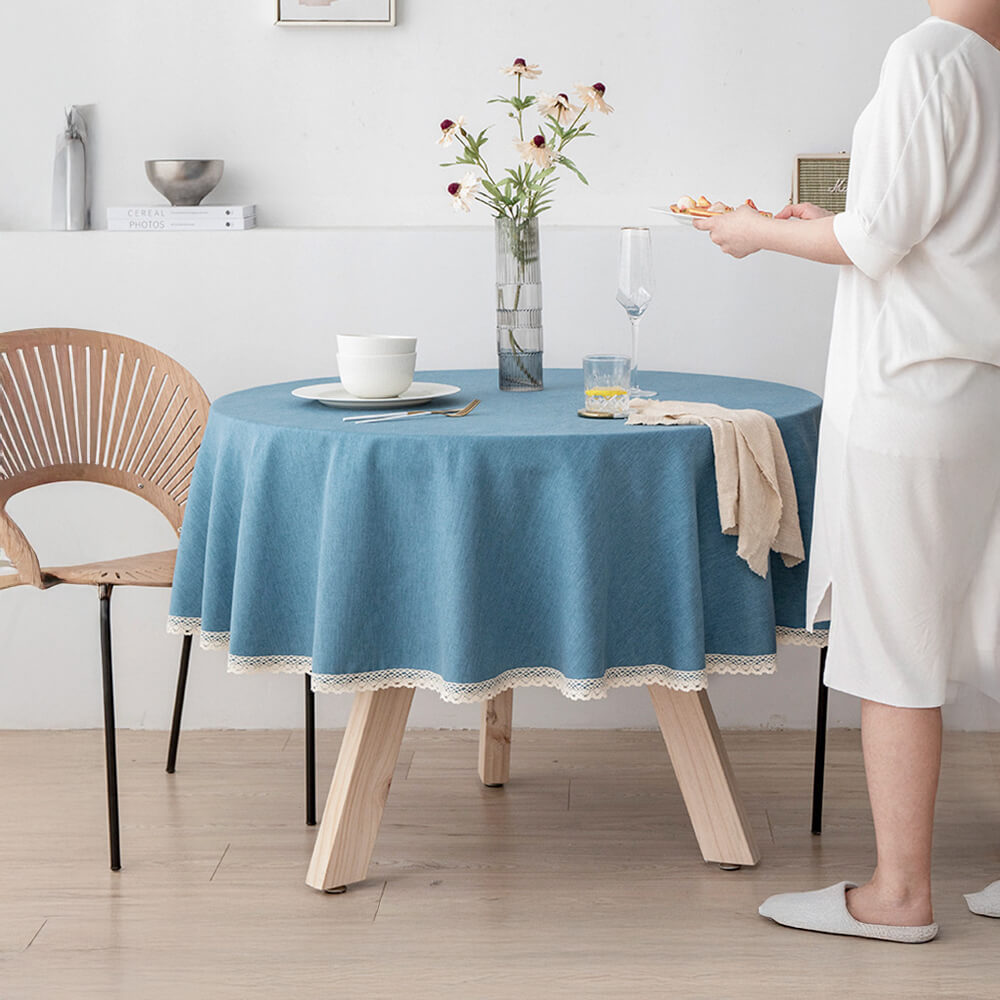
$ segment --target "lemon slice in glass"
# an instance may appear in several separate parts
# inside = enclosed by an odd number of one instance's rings
[[[589,397],[611,398],[628,394],[627,390],[621,387],[602,387],[590,388],[585,390],[585,395]]]

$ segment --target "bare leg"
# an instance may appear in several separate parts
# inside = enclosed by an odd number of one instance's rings
[[[927,925],[933,921],[931,897],[931,853],[935,799],[940,771],[942,734],[941,709],[909,709],[862,701],[862,735],[866,774],[876,835],[877,859],[876,871],[868,883],[848,893],[848,907],[853,916],[862,922],[903,926]]]

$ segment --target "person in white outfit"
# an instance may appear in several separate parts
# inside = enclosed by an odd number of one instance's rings
[[[877,842],[877,866],[868,884],[771,897],[760,912],[790,926],[907,941],[928,940],[935,935],[930,880],[933,815],[941,758],[941,707],[964,684],[1000,701],[1000,109],[1000,0],[930,0],[931,17],[893,43],[886,56],[877,93],[855,125],[845,212],[834,216],[809,204],[789,205],[772,220],[747,208],[696,223],[725,252],[740,258],[764,248],[841,266],[831,339],[821,429],[808,592],[808,625],[830,619],[827,686],[861,697],[864,758]],[[1000,881],[968,899],[973,911],[1000,917]]]

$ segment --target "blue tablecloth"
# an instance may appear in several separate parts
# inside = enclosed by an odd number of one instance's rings
[[[624,421],[581,419],[582,375],[579,370],[547,370],[542,393],[500,393],[493,371],[428,372],[418,378],[462,385],[450,406],[481,398],[475,413],[458,420],[432,416],[360,426],[342,421],[345,412],[291,396],[294,387],[323,379],[254,388],[223,397],[213,404],[188,498],[171,599],[170,631],[201,634],[202,646],[228,648],[230,669],[311,672],[315,690],[350,691],[405,685],[434,689],[449,701],[481,700],[513,685],[547,685],[573,698],[603,697],[610,687],[657,683],[689,691],[704,687],[707,673],[767,673],[775,666],[776,639],[822,645],[826,634],[804,632],[806,563],[788,570],[776,555],[764,580],[736,555],[736,538],[720,531],[710,430],[704,426],[626,427]],[[643,372],[643,384],[669,398],[764,410],[777,419],[795,477],[803,536],[809,544],[820,400],[809,391],[768,382],[687,374]]]

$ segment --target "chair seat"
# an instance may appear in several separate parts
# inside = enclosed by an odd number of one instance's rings
[[[58,584],[91,585],[109,584],[115,586],[171,587],[176,556],[176,549],[135,556],[71,566],[42,568],[42,579],[45,589]],[[18,574],[2,574],[0,578],[0,590],[25,584]]]

